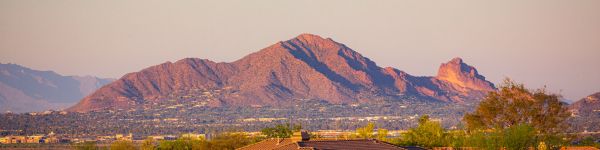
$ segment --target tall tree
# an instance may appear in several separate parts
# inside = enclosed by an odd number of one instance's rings
[[[356,133],[358,138],[370,139],[374,137],[373,133],[375,125],[374,123],[370,122],[366,125],[367,126],[361,127],[356,129]]]
[[[216,150],[231,150],[235,149],[254,143],[258,142],[256,138],[255,137],[251,137],[243,133],[226,133],[215,136],[209,143],[209,147],[205,149]]]
[[[502,135],[502,139],[503,144],[507,150],[526,150],[532,147],[535,147],[536,139],[535,140],[536,137],[534,128],[529,125],[525,124],[521,124],[513,126],[512,126],[503,130]]]
[[[289,124],[279,124],[274,127],[263,128],[261,131],[264,136],[265,134],[267,138],[290,138],[294,131],[295,132],[300,131],[302,127],[299,125],[294,125],[294,129],[290,129],[289,126]]]
[[[155,140],[153,138],[149,137],[143,141],[140,146],[140,150],[151,150],[155,149]]]
[[[387,141],[388,130],[387,129],[379,128],[377,130],[377,139],[383,141]]]
[[[403,137],[407,144],[428,147],[448,146],[448,134],[438,121],[431,121],[427,115],[425,115],[419,119],[419,124],[417,127],[409,129],[407,133],[405,133]]]
[[[556,133],[563,129],[566,125],[565,120],[570,115],[567,110],[566,105],[559,100],[561,97],[560,95],[547,93],[545,89],[530,90],[525,88],[523,84],[516,83],[510,79],[506,79],[498,91],[491,92],[482,100],[477,108],[474,112],[466,114],[463,119],[466,123],[468,129],[504,129],[515,125],[526,124],[533,126],[539,133]]]

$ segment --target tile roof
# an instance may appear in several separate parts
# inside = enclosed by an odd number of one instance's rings
[[[561,150],[598,150],[600,149],[590,146],[569,146],[565,147],[562,147]]]
[[[421,147],[415,146],[403,146],[401,147],[407,150],[427,150],[429,149]]]
[[[259,150],[257,149],[264,150],[269,150],[274,149],[288,145],[294,144],[295,146],[295,142],[288,138],[270,138],[272,139],[267,139],[259,142],[239,148],[237,149],[240,150],[255,150],[253,149]]]
[[[311,141],[302,141],[294,142],[289,139],[268,139],[257,143],[240,148],[238,149],[243,150],[281,150],[335,150],[342,149],[365,150],[405,150],[405,149],[386,142],[370,139],[341,140],[333,140]]]
[[[377,140],[371,139],[358,139],[356,140],[335,140],[313,141],[301,141],[297,143],[301,147],[308,147],[312,148],[316,150],[331,150],[342,149],[365,150],[405,150],[402,148],[389,143]]]

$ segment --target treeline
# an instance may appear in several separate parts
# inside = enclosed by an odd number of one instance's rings
[[[472,148],[490,150],[506,149],[511,150],[538,149],[538,150],[557,149],[567,146],[591,146],[600,148],[600,144],[592,137],[581,137],[566,133],[569,125],[566,121],[571,115],[567,108],[566,104],[560,101],[560,95],[548,93],[545,89],[528,89],[523,85],[507,79],[498,91],[491,92],[482,100],[474,111],[464,115],[462,124],[457,129],[449,130],[443,127],[440,121],[433,121],[426,115],[420,118],[416,127],[411,128],[399,137],[388,138],[388,130],[380,127],[376,129],[376,123],[370,123],[359,128],[352,134],[337,138],[344,139],[362,138],[369,139],[376,139],[400,146],[418,146],[427,148],[442,147],[451,147],[457,149],[468,149]],[[285,124],[263,129],[262,133],[268,138],[283,138],[290,137],[294,131],[299,131],[302,127],[297,125],[290,129],[290,124]],[[311,135],[315,138],[319,138],[319,135]]]
[[[401,146],[419,146],[429,148],[438,147],[467,148],[473,148],[489,150],[496,150],[500,149],[515,150],[536,149],[540,150],[553,149],[559,149],[565,146],[591,146],[600,148],[600,144],[591,137],[582,138],[565,132],[569,125],[566,121],[570,116],[565,104],[560,101],[560,95],[547,93],[544,89],[529,90],[522,85],[508,79],[500,86],[498,91],[489,93],[480,103],[474,112],[465,114],[463,118],[464,125],[455,130],[447,130],[437,121],[431,121],[427,115],[420,118],[418,126],[410,129],[400,137],[388,139],[381,135],[373,135],[375,125],[371,123],[361,128],[357,129],[355,135],[359,138],[375,138]],[[380,128],[377,133],[386,135],[387,130]]]
[[[245,146],[254,143],[258,142],[264,139],[264,137],[252,136],[242,133],[223,133],[216,136],[209,140],[203,138],[183,137],[176,140],[155,140],[151,138],[147,138],[141,144],[136,144],[131,141],[125,140],[118,140],[113,142],[107,146],[102,146],[98,145],[94,142],[89,142],[81,143],[73,145],[77,150],[102,150],[107,149],[114,150],[231,150]]]

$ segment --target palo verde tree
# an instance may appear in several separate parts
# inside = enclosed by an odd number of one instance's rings
[[[523,84],[519,84],[507,78],[497,91],[489,93],[480,103],[474,112],[466,114],[463,119],[466,123],[468,129],[504,129],[516,125],[523,124],[527,124],[535,128],[538,132],[543,134],[560,132],[566,125],[565,120],[570,116],[565,104],[560,101],[560,95],[552,94],[547,93],[545,89],[530,90],[525,88]]]

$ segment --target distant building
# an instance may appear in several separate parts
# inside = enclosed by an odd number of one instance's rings
[[[26,136],[24,141],[21,142],[23,143],[41,143],[45,142],[42,140],[44,137],[44,135],[34,135],[30,136]]]
[[[8,138],[6,137],[0,137],[0,144],[8,144]]]
[[[26,141],[26,137],[24,136],[7,136],[6,138],[5,136],[7,144],[9,144],[24,143]]]
[[[50,137],[45,137],[47,138],[43,139],[44,143],[48,143],[46,144],[53,143],[59,143],[60,139],[56,138],[58,137],[52,136]]]
[[[133,136],[132,133],[130,133],[126,136],[125,136],[122,134],[116,134],[115,136],[115,140],[122,140],[131,141],[133,140]]]
[[[160,135],[156,135],[154,136],[148,136],[148,138],[150,138],[154,140],[164,140],[165,138],[165,137]]]
[[[206,138],[205,134],[200,134],[186,133],[187,134],[182,134],[181,137],[184,138],[199,139],[206,139]]]
[[[243,147],[237,150],[294,150],[298,149],[309,150],[314,150],[329,149],[333,150],[338,149],[366,150],[405,150],[404,148],[396,146],[392,144],[385,142],[373,139],[365,139],[343,140],[319,140],[311,141],[308,132],[297,132],[290,138],[275,138],[264,140],[260,142]]]
[[[177,140],[178,137],[173,135],[165,135],[164,138],[164,140]]]

